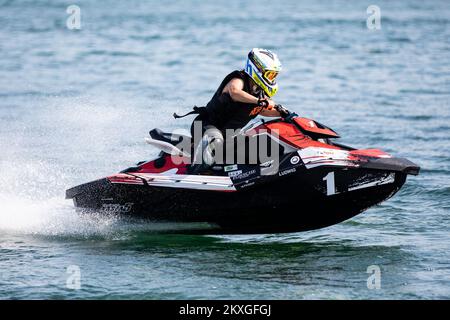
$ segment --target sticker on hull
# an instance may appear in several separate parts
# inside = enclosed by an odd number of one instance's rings
[[[119,204],[115,204],[111,203],[113,204],[103,204],[101,210],[108,213],[130,213],[134,204],[134,203]]]
[[[338,194],[346,192],[350,192],[358,190],[390,184],[395,183],[395,173],[375,174],[366,174],[362,176],[357,177],[355,176],[351,183],[347,184],[342,176],[339,171],[333,171],[328,173],[322,177],[322,182],[318,184],[317,189],[328,196],[332,196]],[[347,176],[349,173],[347,170]]]

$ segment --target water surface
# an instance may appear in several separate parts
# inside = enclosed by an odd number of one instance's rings
[[[447,1],[378,1],[382,16],[382,30],[372,31],[366,28],[366,8],[373,3],[369,1],[242,1],[234,0],[207,2],[203,1],[77,1],[82,13],[81,30],[67,30],[66,1],[0,1],[0,299],[48,298],[237,299],[259,298],[264,299],[441,299],[450,298],[450,41],[450,8]],[[404,188],[392,199],[351,220],[323,230],[303,233],[248,236],[205,236],[166,234],[160,232],[180,227],[176,225],[158,225],[107,217],[78,215],[63,195],[66,188],[113,173],[158,153],[142,141],[148,130],[155,127],[167,130],[188,126],[189,119],[173,121],[170,114],[189,110],[189,106],[206,104],[227,72],[243,67],[245,54],[253,47],[266,47],[277,51],[284,65],[277,101],[298,113],[329,125],[343,136],[342,142],[359,148],[376,147],[418,163],[423,169],[420,176],[410,178]],[[368,290],[366,269],[373,264],[381,268],[381,290]],[[67,267],[77,265],[81,272],[81,290],[67,288]]]

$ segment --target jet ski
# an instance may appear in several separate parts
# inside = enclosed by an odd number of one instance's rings
[[[190,152],[179,147],[181,141],[191,141],[189,136],[164,132],[158,129],[151,130],[146,140],[151,145],[162,150],[156,159],[140,162],[135,166],[113,175],[68,189],[66,193],[66,199],[73,199],[74,205],[82,210],[118,214],[122,216],[143,218],[160,222],[202,223],[208,226],[206,233],[235,234],[276,233],[305,231],[327,227],[342,222],[391,197],[403,186],[408,175],[419,175],[419,166],[404,158],[397,158],[378,149],[357,149],[335,142],[340,137],[334,130],[312,119],[289,114],[289,116],[268,121],[257,118],[241,130],[240,135],[250,137],[264,135],[279,148],[279,162],[269,161],[252,163],[215,165],[203,171],[192,173],[190,169]]]

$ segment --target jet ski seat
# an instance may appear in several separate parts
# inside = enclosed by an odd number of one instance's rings
[[[186,139],[190,140],[192,138],[191,137],[179,134],[177,134],[167,133],[157,128],[155,128],[149,132],[151,138],[152,138],[156,140],[167,142],[173,145],[176,145],[181,143]]]
[[[190,157],[190,148],[184,148],[184,150],[180,150],[179,146],[190,146],[191,142],[191,137],[179,134],[167,133],[159,129],[155,128],[149,132],[149,137],[145,138],[145,141],[149,144],[156,147],[164,152],[175,156],[179,156]]]

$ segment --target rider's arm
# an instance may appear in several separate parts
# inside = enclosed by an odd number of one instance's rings
[[[231,97],[233,101],[237,102],[246,103],[257,104],[258,102],[258,98],[251,95],[243,90],[244,88],[244,82],[242,79],[236,78],[230,81],[225,87],[223,91],[223,93],[228,93]]]
[[[223,93],[228,93],[231,97],[233,101],[238,102],[256,104],[258,103],[259,99],[244,91],[244,81],[238,78],[234,78],[224,87]],[[267,100],[269,104],[269,108],[264,110],[260,112],[260,115],[267,117],[280,117],[280,113],[276,110],[274,108],[275,103],[272,100],[268,99]]]

